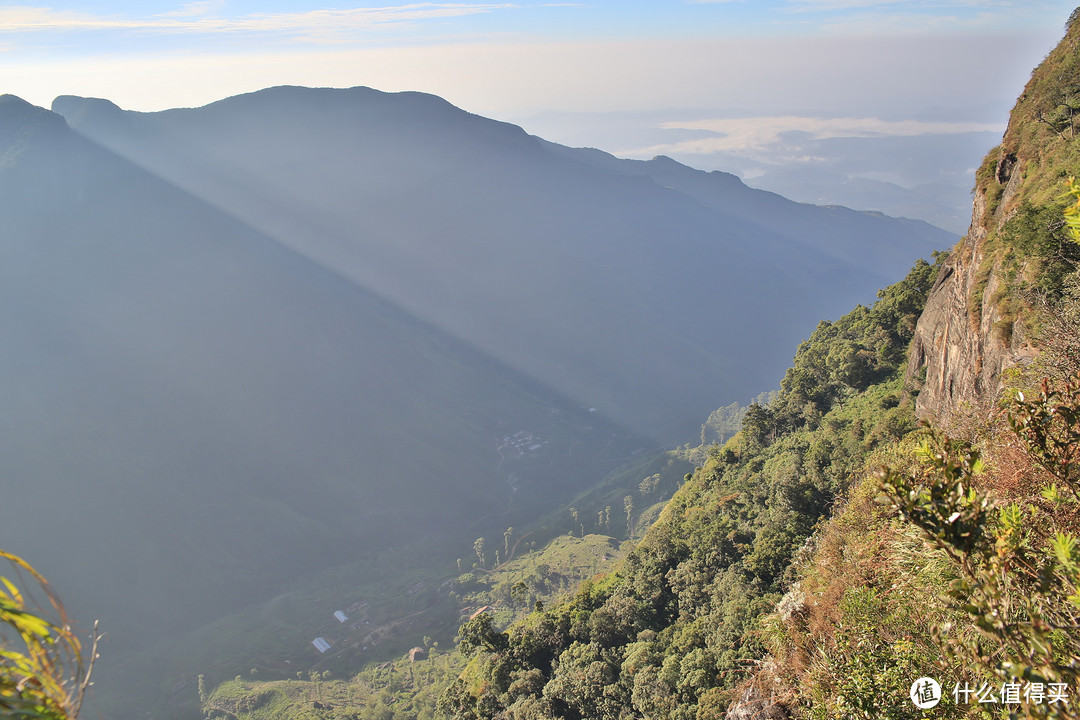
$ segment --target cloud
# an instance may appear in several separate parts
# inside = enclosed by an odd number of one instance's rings
[[[299,35],[324,36],[400,23],[480,14],[517,7],[511,3],[417,3],[384,7],[316,10],[290,13],[255,13],[234,17],[219,15],[224,3],[212,1],[190,3],[175,11],[144,17],[129,17],[118,15],[96,15],[41,7],[13,6],[0,8],[0,32],[114,30],[136,30],[181,33],[291,33]]]
[[[1013,0],[905,0],[901,2],[894,0],[787,0],[789,6],[799,11],[830,11],[886,7],[890,7],[899,11],[910,10],[920,13],[928,10],[959,11],[972,8],[983,9],[990,7],[1014,8],[1016,4]]]
[[[355,46],[257,43],[238,51],[234,44],[203,42],[198,42],[129,47],[116,43],[81,54],[53,51],[42,57],[8,52],[0,57],[6,91],[45,106],[60,93],[106,97],[129,109],[148,110],[207,103],[229,95],[281,84],[346,87],[365,84],[384,90],[418,90],[437,94],[472,112],[496,118],[529,117],[545,111],[663,113],[659,119],[725,117],[918,117],[924,120],[1003,119],[1047,46],[1042,37],[856,39],[814,38],[706,38],[621,41],[540,42],[500,37],[494,40],[472,38],[403,44],[367,43]],[[617,142],[620,147],[642,147],[668,141],[661,130],[651,130],[641,140],[626,138]],[[588,141],[609,150],[611,138]],[[18,42],[17,36],[6,36],[0,42]],[[649,125],[655,129],[658,119],[650,114]],[[671,134],[674,141],[693,136]]]
[[[124,20],[115,16],[96,16],[70,11],[59,11],[48,8],[21,6],[0,7],[0,32],[44,30],[65,28],[72,29],[119,27],[127,24]]]
[[[753,155],[765,150],[772,152],[785,145],[799,146],[806,142],[837,138],[855,138],[955,134],[978,132],[999,132],[1004,129],[999,123],[965,122],[936,122],[912,120],[893,121],[870,117],[860,118],[854,117],[821,118],[790,116],[769,116],[763,117],[710,119],[684,122],[678,121],[662,123],[660,127],[667,130],[685,130],[711,133],[711,136],[623,151],[619,153],[634,156],[650,156],[662,154],[699,154],[726,153]]]
[[[225,7],[224,0],[201,0],[197,2],[191,2],[186,4],[177,10],[159,14],[159,17],[193,17],[217,13]]]

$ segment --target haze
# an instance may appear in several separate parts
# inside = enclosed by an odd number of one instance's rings
[[[924,219],[961,234],[966,226],[973,168],[1001,134],[1016,88],[1059,36],[1069,2],[982,2],[847,0],[708,1],[631,3],[260,3],[215,1],[188,3],[103,2],[0,6],[0,67],[7,91],[44,107],[61,94],[109,98],[124,108],[143,111],[202,105],[227,96],[280,84],[341,87],[364,85],[387,91],[417,90],[436,94],[472,112],[522,125],[528,132],[568,145],[596,147],[626,157],[645,159],[663,153],[699,169],[732,171],[753,184],[804,201],[834,203]]]

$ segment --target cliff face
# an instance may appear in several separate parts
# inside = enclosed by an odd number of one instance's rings
[[[977,175],[971,225],[942,270],[919,321],[911,348],[908,381],[922,385],[917,404],[918,415],[946,426],[969,412],[984,413],[1001,392],[1003,375],[1009,368],[1029,364],[1038,354],[1038,342],[1032,329],[1038,325],[1036,309],[1053,284],[1045,281],[1049,275],[1071,269],[1076,262],[1060,228],[1054,226],[1066,177],[1080,174],[1080,141],[1076,132],[1080,113],[1080,22],[1073,21],[1064,39],[1036,69],[1012,112],[1002,145],[990,152]],[[1028,239],[1028,224],[1046,226],[1046,237],[1036,242]]]
[[[1000,389],[1002,372],[1010,367],[1030,362],[1038,352],[1024,336],[1024,324],[1015,322],[1011,336],[1000,331],[1004,317],[996,298],[1002,288],[1001,264],[987,257],[987,240],[992,220],[985,191],[977,190],[969,232],[954,249],[941,271],[918,323],[910,354],[908,373],[910,379],[920,378],[925,367],[925,378],[917,403],[917,415],[945,425],[966,412],[983,410],[993,401]],[[1016,194],[1014,176],[1007,181],[1003,202],[1011,201]],[[981,294],[976,292],[980,283],[979,273],[989,262],[992,268]]]

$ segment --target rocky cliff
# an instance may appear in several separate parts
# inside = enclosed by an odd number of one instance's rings
[[[966,414],[985,412],[1001,392],[1003,378],[1010,368],[1027,365],[1038,355],[1041,306],[1055,301],[1076,262],[1077,249],[1067,239],[1061,217],[1066,178],[1080,174],[1080,142],[1076,134],[1080,111],[1080,24],[1074,11],[1063,40],[1036,69],[1013,110],[1001,145],[990,152],[977,174],[970,231],[954,249],[938,279],[916,328],[908,370],[909,381],[921,386],[917,407],[919,416],[947,426]]]

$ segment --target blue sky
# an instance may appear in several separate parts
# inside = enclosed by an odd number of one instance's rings
[[[732,169],[742,174],[762,172],[753,163],[813,163],[823,144],[849,138],[913,138],[999,132],[1031,69],[1059,39],[1076,0],[677,0],[601,2],[396,2],[392,1],[316,3],[247,0],[54,2],[38,3],[0,4],[0,89],[46,107],[59,94],[107,97],[126,109],[149,110],[198,105],[271,85],[370,86],[389,91],[416,90],[438,94],[469,111],[522,124],[529,131],[566,144],[589,145],[634,158],[664,153],[704,169]]]

